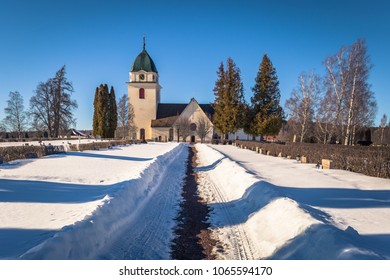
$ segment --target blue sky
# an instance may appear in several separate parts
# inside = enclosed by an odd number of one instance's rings
[[[335,53],[344,45],[350,45],[359,38],[365,38],[373,68],[370,73],[370,82],[378,103],[377,125],[383,113],[390,115],[389,69],[390,63],[390,1],[383,0],[361,1],[357,0],[299,1],[244,1],[181,1],[133,0],[88,1],[76,0],[60,1],[38,0],[33,1],[11,0],[0,0],[0,119],[4,119],[4,110],[9,91],[18,91],[23,95],[26,109],[37,84],[50,78],[64,64],[67,68],[67,76],[74,86],[73,98],[77,100],[79,107],[75,112],[78,129],[88,129],[92,128],[93,102],[95,88],[102,83],[114,86],[118,98],[127,92],[126,83],[129,79],[129,71],[133,61],[142,49],[142,36],[146,34],[146,48],[157,66],[162,87],[162,102],[187,103],[194,96],[201,104],[214,101],[213,89],[219,64],[230,56],[240,69],[247,101],[249,100],[257,71],[263,56],[266,52],[275,66],[279,79],[283,105],[293,89],[297,86],[297,77],[301,72],[315,70],[319,75],[324,73],[323,61],[326,57]]]

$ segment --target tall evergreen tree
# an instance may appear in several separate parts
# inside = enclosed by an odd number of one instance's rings
[[[226,134],[235,132],[242,127],[243,123],[244,102],[243,85],[241,81],[239,68],[235,64],[232,58],[228,58],[227,61],[226,71],[222,61],[217,72],[218,78],[215,84],[214,91],[215,98],[213,106],[215,110],[214,119],[214,124],[217,129],[222,135],[222,139],[225,139]]]
[[[255,81],[255,85],[252,89],[253,95],[251,98],[251,103],[246,115],[247,116],[245,130],[248,133],[254,135],[274,135],[278,134],[281,127],[284,114],[282,107],[280,105],[280,96],[279,83],[276,71],[269,57],[265,54],[260,65]]]
[[[103,132],[102,137],[107,139],[109,132],[109,93],[107,84],[103,84],[105,85],[100,85],[100,91],[99,93],[100,97],[101,107],[99,108],[102,119],[102,128]]]
[[[100,89],[99,87],[96,87],[94,101],[94,106],[93,125],[93,134],[95,137],[98,136],[102,136],[103,134],[103,130],[104,124],[102,116],[100,110],[101,106]]]
[[[108,104],[108,133],[107,137],[109,138],[113,138],[115,137],[115,133],[117,126],[118,120],[117,107],[115,93],[113,86],[111,86],[110,92],[108,100],[109,101]]]
[[[94,102],[93,132],[95,136],[100,136],[103,138],[114,138],[118,120],[116,100],[114,89],[112,86],[109,94],[107,84],[101,84],[97,89],[96,87]]]

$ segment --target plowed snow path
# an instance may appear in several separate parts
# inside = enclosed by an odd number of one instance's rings
[[[25,170],[31,173],[36,165],[45,167],[41,175],[49,177],[55,182],[37,181],[34,186],[26,185],[26,181],[13,179],[14,185],[7,184],[9,180],[0,180],[0,188],[6,195],[1,196],[0,209],[4,210],[6,206],[13,205],[15,209],[30,210],[19,220],[28,221],[30,216],[42,219],[42,217],[61,214],[68,219],[62,228],[50,232],[50,236],[44,236],[38,244],[29,238],[24,238],[16,243],[11,235],[6,236],[1,228],[12,212],[1,212],[0,225],[1,245],[8,245],[7,255],[0,254],[0,258],[43,259],[169,259],[171,242],[173,238],[173,230],[180,201],[180,194],[185,173],[185,169],[188,152],[187,146],[174,143],[153,143],[146,145],[135,145],[109,150],[72,153],[59,157],[47,157],[31,162],[9,163],[2,172],[27,180]],[[82,206],[96,201],[98,205],[83,211],[83,216],[77,222],[66,216],[70,208],[76,211]],[[27,221],[12,231],[16,233],[25,232],[33,234],[35,231],[25,229],[28,225]],[[23,241],[28,244],[17,251],[10,249]],[[34,223],[30,227],[48,227],[49,223]],[[95,184],[102,181],[109,184]],[[30,208],[33,204],[41,207]],[[63,172],[65,164],[68,168]],[[27,198],[29,203],[23,203]],[[84,184],[79,183],[82,178]],[[51,211],[47,214],[47,208]]]
[[[146,183],[154,186],[151,192],[153,192],[145,202],[134,214],[134,220],[125,227],[105,248],[99,258],[106,259],[135,259],[139,260],[156,259],[169,259],[169,247],[166,246],[168,240],[173,239],[173,228],[175,225],[174,219],[179,208],[180,196],[186,164],[185,163],[188,152],[186,148],[177,149],[177,155],[171,158],[155,172],[148,178]]]

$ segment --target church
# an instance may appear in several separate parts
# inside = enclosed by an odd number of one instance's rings
[[[158,141],[176,141],[186,131],[187,141],[196,142],[206,141],[211,142],[214,132],[212,118],[214,111],[213,107],[209,104],[199,104],[193,97],[188,104],[166,103],[161,103],[161,87],[159,83],[159,74],[155,64],[146,50],[144,40],[143,49],[135,59],[133,63],[129,74],[128,91],[129,104],[133,105],[134,113],[134,124],[137,129],[133,133],[132,138],[136,139]]]

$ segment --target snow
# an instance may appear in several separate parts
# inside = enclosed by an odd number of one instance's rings
[[[0,165],[0,259],[170,259],[170,249],[176,217],[180,207],[182,184],[185,174],[188,154],[187,145],[172,143],[149,143],[144,145],[132,145],[97,151],[70,152],[37,159],[18,160]],[[218,259],[390,259],[390,181],[339,170],[318,170],[311,164],[300,164],[294,160],[260,155],[252,151],[226,145],[212,145],[196,144],[198,159],[197,174],[200,194],[212,209],[209,218],[212,236],[218,241],[214,251]]]
[[[186,158],[186,147],[174,143],[164,144],[151,143],[146,145],[133,145],[110,150],[75,152],[31,160],[21,160],[0,165],[0,221],[1,249],[0,258],[7,259],[21,258],[32,259],[76,259],[121,258],[120,252],[128,250],[124,248],[117,248],[116,255],[111,247],[124,234],[128,236],[146,236],[144,231],[140,230],[143,224],[148,224],[143,215],[151,211],[165,211],[163,218],[157,221],[155,226],[164,234],[153,238],[149,236],[149,245],[139,251],[133,250],[134,258],[142,258],[142,251],[148,251],[149,258],[169,258],[169,244],[172,237],[170,233],[178,207],[181,182],[183,178]],[[165,180],[168,172],[174,176],[169,180]]]
[[[215,250],[219,259],[255,259],[260,258],[283,259],[390,259],[390,187],[389,180],[370,177],[345,171],[335,170],[319,170],[310,164],[300,164],[292,160],[261,155],[249,150],[243,150],[236,147],[219,145],[215,146],[197,145],[199,164],[200,191],[206,198],[212,209],[210,219],[215,237],[219,242],[223,250]]]

